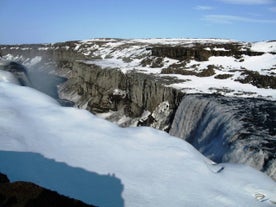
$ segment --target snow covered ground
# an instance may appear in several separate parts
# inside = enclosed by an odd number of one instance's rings
[[[228,96],[251,97],[262,98],[272,100],[276,100],[276,92],[270,88],[258,88],[250,83],[244,84],[237,81],[237,79],[245,78],[244,72],[249,71],[257,72],[261,75],[265,75],[275,77],[276,63],[276,41],[268,41],[249,43],[223,39],[89,39],[91,40],[76,41],[70,45],[52,44],[41,45],[38,51],[43,51],[64,49],[66,51],[73,51],[81,54],[85,56],[84,61],[89,64],[95,64],[105,68],[115,68],[120,70],[125,73],[133,71],[150,74],[157,76],[171,76],[183,81],[183,82],[175,84],[175,83],[168,84],[168,86],[176,87],[182,90],[186,93],[217,93]],[[170,58],[163,58],[161,66],[154,66],[141,63],[149,58],[153,63],[158,57],[152,57],[149,48],[162,46],[179,47],[184,47],[189,48],[201,45],[203,50],[210,51],[228,51],[231,49],[223,47],[231,45],[238,45],[240,51],[248,51],[263,52],[264,54],[255,56],[243,55],[239,57],[231,56],[212,56],[206,61],[187,60],[183,61]],[[175,74],[161,74],[163,69],[167,69],[175,64],[180,64],[183,70],[200,72],[210,66],[214,68],[215,74],[208,77],[203,77]],[[6,54],[3,58],[7,60],[19,61],[28,67],[34,67],[42,61],[41,56],[31,57],[25,58],[19,55]],[[22,50],[29,50],[24,46],[13,46],[13,50],[17,51]],[[230,77],[223,79],[218,79],[216,75],[225,75]]]
[[[33,89],[16,85],[10,75],[1,72],[1,80],[7,80],[0,83],[0,151],[7,151],[30,152],[38,153],[49,159],[53,159],[57,162],[64,162],[68,166],[80,168],[92,173],[96,173],[100,175],[112,175],[121,180],[123,187],[122,197],[126,207],[155,206],[208,206],[212,207],[217,206],[249,207],[256,206],[276,206],[276,183],[266,175],[249,167],[235,164],[226,164],[214,165],[185,141],[170,136],[164,132],[145,127],[133,128],[121,128],[109,122],[99,118],[84,110],[73,108],[67,108],[59,106],[56,101]],[[58,192],[71,196],[77,195],[74,191],[80,190],[78,180],[67,178],[68,182],[73,182],[71,191],[60,188]],[[80,196],[76,199],[82,199],[86,202],[102,206],[111,206],[100,202],[94,197],[83,199],[78,191]],[[10,162],[8,167],[20,180],[20,172],[14,163]],[[36,167],[34,165],[34,179],[42,181],[43,175],[35,171]],[[0,162],[0,171],[5,172],[5,167]],[[46,186],[47,181],[43,180]]]
[[[276,49],[276,41],[249,43],[237,42],[233,40],[217,39],[151,39],[113,40],[103,44],[95,50],[95,42],[100,41],[96,39],[81,42],[76,47],[80,52],[90,56],[98,57],[98,59],[85,61],[86,63],[95,64],[105,68],[116,68],[125,73],[132,71],[138,71],[144,73],[165,76],[171,76],[184,81],[180,83],[168,85],[182,90],[186,93],[217,93],[228,96],[249,97],[266,98],[264,99],[276,100],[276,91],[269,88],[258,88],[250,84],[243,84],[234,80],[243,77],[243,72],[247,70],[257,72],[262,75],[269,75],[275,77],[276,63]],[[164,58],[162,66],[153,68],[148,65],[142,65],[141,62],[145,57],[149,57],[151,53],[147,48],[158,46],[171,46],[192,47],[196,44],[213,44],[218,45],[212,50],[221,51],[226,51],[223,44],[229,44],[238,44],[242,45],[240,50],[249,50],[257,52],[262,52],[265,54],[258,56],[253,56],[243,55],[238,58],[231,56],[214,56],[209,58],[208,61],[198,61],[192,60],[184,64],[185,69],[198,72],[204,70],[210,65],[215,67],[215,75],[208,77],[201,77],[173,74],[167,75],[161,74],[162,70],[169,67],[174,64],[183,64],[183,61],[168,58]],[[230,77],[223,80],[215,78],[216,75],[222,75],[225,74],[230,75]],[[85,44],[93,45],[89,47],[80,47]],[[211,50],[208,46],[205,50]]]

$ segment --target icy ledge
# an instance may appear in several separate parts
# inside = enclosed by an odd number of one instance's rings
[[[94,116],[86,111],[73,108],[60,107],[53,99],[30,88],[18,86],[10,83],[0,82],[0,150],[5,151],[36,152],[49,159],[65,163],[70,166],[80,168],[103,175],[113,174],[120,179],[124,187],[122,195],[125,207],[156,206],[238,206],[242,207],[249,206],[276,206],[276,184],[268,176],[249,167],[233,164],[214,165],[185,141],[170,136],[166,133],[145,127],[133,128],[120,128],[109,122]],[[89,203],[97,203],[97,199],[91,195],[91,200],[84,200]],[[38,180],[41,174],[33,172]],[[78,190],[78,182],[72,192]],[[20,178],[20,171],[16,171],[18,175]],[[9,166],[13,168],[13,162]],[[3,170],[1,163],[0,170]]]

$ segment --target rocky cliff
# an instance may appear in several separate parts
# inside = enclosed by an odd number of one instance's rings
[[[133,72],[125,74],[116,69],[108,69],[104,70],[100,67],[96,65],[87,63],[80,61],[74,63],[72,70],[73,77],[68,81],[59,87],[59,94],[62,99],[72,100],[76,105],[77,107],[86,109],[94,113],[104,113],[113,111],[114,113],[108,118],[118,122],[123,116],[129,117],[130,118],[120,122],[121,126],[128,126],[134,124],[138,124],[145,125],[145,121],[151,116],[151,121],[148,121],[146,125],[157,125],[157,122],[163,122],[156,128],[163,129],[168,129],[174,113],[184,93],[171,87],[165,87],[160,80],[152,76],[145,74]],[[164,113],[168,113],[164,120],[159,120],[157,116],[153,117],[152,113],[160,108],[163,102],[167,103]],[[145,110],[149,113],[145,115]]]
[[[189,60],[192,58],[197,61],[208,61],[209,58],[213,56],[228,56],[241,57],[242,55],[255,56],[263,55],[265,53],[261,52],[257,52],[246,49],[242,50],[243,45],[238,43],[225,43],[221,44],[196,44],[191,47],[175,46],[156,46],[149,49],[152,51],[152,55],[158,57],[167,57],[180,60]],[[220,50],[216,49],[218,48],[222,48]]]

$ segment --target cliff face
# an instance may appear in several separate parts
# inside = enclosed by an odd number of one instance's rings
[[[118,70],[114,69],[103,69],[98,66],[92,64],[88,64],[84,62],[75,62],[72,71],[74,77],[59,87],[60,98],[74,101],[77,107],[86,109],[94,113],[103,113],[111,111],[117,112],[118,119],[120,119],[120,113],[128,117],[131,117],[134,121],[123,123],[120,125],[127,126],[133,124],[138,121],[141,125],[149,118],[148,116],[160,107],[159,105],[164,102],[168,102],[168,117],[165,118],[167,121],[157,128],[162,129],[170,126],[169,120],[170,121],[183,95],[182,92],[170,87],[166,87],[159,81],[152,76],[134,72],[125,74]],[[151,115],[152,120],[148,123],[149,125],[162,120],[158,120]],[[144,111],[150,112],[145,117]],[[115,114],[112,118],[116,122]],[[143,117],[143,120],[139,120]]]
[[[242,45],[236,44],[225,44],[215,45],[211,44],[213,45],[195,45],[191,47],[171,46],[157,46],[149,49],[152,51],[152,55],[158,57],[167,57],[180,60],[188,60],[193,59],[199,61],[207,61],[210,57],[215,56],[230,56],[241,57],[242,55],[255,56],[261,55],[265,53],[261,52],[256,52],[248,50],[240,50]],[[225,50],[216,50],[217,47],[222,48]],[[205,49],[208,47],[208,50]]]

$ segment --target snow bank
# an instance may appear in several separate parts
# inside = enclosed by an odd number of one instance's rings
[[[229,164],[214,165],[185,141],[170,136],[166,133],[149,128],[142,127],[138,128],[120,128],[113,124],[97,117],[84,110],[61,107],[53,99],[30,88],[18,86],[10,83],[0,82],[0,151],[15,151],[40,153],[47,158],[66,163],[67,165],[80,168],[103,175],[113,174],[120,179],[124,187],[123,196],[125,206],[137,207],[144,206],[220,206],[263,206],[274,205],[276,201],[276,184],[264,174],[245,166]],[[96,203],[96,198],[91,195],[91,199],[84,202]],[[220,173],[215,173],[217,168],[223,169]],[[35,177],[41,179],[39,172]],[[65,189],[58,192],[66,194]],[[20,178],[20,171],[16,171],[18,175]],[[3,170],[0,162],[0,171]]]
[[[18,78],[15,78],[13,74],[7,71],[0,70],[0,82],[4,82],[16,84],[16,85],[20,85],[20,84],[17,79]],[[1,65],[1,61],[0,63]]]
[[[194,76],[190,76],[174,75],[168,75],[177,78],[181,80],[185,77],[187,81],[180,83],[175,83],[170,85],[170,86],[178,89],[183,91],[183,92],[192,94],[195,93],[202,93],[209,94],[218,93],[222,95],[229,96],[235,96],[247,98],[248,97],[261,98],[265,98],[273,100],[276,100],[276,93],[275,89],[266,89],[258,88],[250,84],[244,84],[234,81],[230,79],[222,80],[218,79],[214,79],[214,77],[207,77],[203,78]]]
[[[252,43],[252,45],[251,50],[255,51],[264,52],[276,52],[276,41],[274,40],[275,41],[270,41],[258,42]]]

